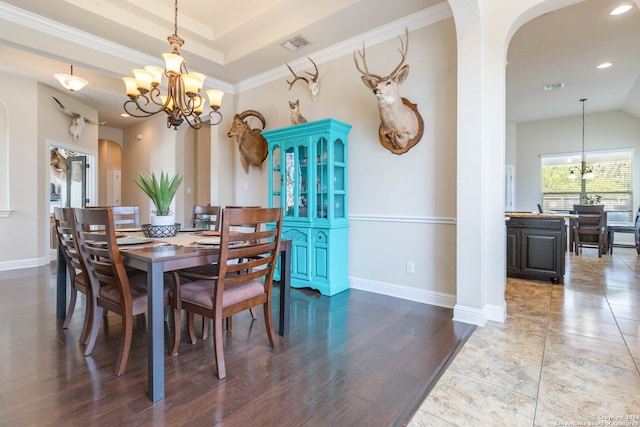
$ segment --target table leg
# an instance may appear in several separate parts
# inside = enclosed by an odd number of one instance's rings
[[[56,319],[64,319],[66,316],[67,281],[67,269],[66,264],[62,250],[62,248],[58,244],[57,255],[57,276],[56,299]]]
[[[281,244],[284,245],[284,251],[281,251],[280,256],[280,279],[279,312],[279,335],[286,336],[289,334],[290,324],[290,287],[291,241],[282,241]]]
[[[164,282],[164,267],[162,263],[153,263],[150,270],[147,274],[148,298],[147,329],[148,327],[148,393],[151,401],[155,402],[165,397],[164,376],[164,294],[163,290]]]

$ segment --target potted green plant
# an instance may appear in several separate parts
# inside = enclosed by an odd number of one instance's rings
[[[601,198],[603,196],[599,195],[585,195],[584,200],[585,198],[585,204],[590,205],[595,205],[600,204]]]
[[[155,208],[152,212],[154,214],[151,218],[152,225],[175,225],[175,217],[171,209],[171,204],[182,181],[182,177],[177,173],[170,178],[168,173],[162,171],[159,177],[153,172],[146,176],[140,172],[134,180],[136,184],[140,187],[151,200]]]

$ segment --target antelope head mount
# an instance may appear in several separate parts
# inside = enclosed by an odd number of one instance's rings
[[[401,61],[391,73],[385,77],[369,72],[366,60],[365,46],[360,50],[354,51],[354,60],[357,70],[362,74],[361,78],[363,82],[376,95],[381,122],[379,129],[379,139],[381,144],[395,154],[402,154],[418,143],[422,136],[424,129],[424,123],[416,105],[399,95],[399,85],[407,78],[409,71],[409,64],[404,64],[407,56],[409,38],[408,29],[405,28],[405,40],[400,39],[400,47]],[[362,63],[362,69],[356,56],[357,51]]]
[[[239,150],[241,163],[245,173],[249,173],[249,166],[260,168],[268,153],[268,149],[267,142],[260,132],[266,127],[266,122],[262,114],[255,110],[247,110],[243,112],[235,115],[232,124],[232,126],[228,132],[228,137],[233,138],[237,144]],[[247,119],[252,116],[255,117],[262,123],[262,129],[255,129],[250,126]]]
[[[310,77],[310,78],[303,76],[298,76],[288,64],[286,64],[291,73],[293,74],[294,78],[292,81],[287,80],[287,83],[289,83],[289,91],[295,82],[299,80],[306,82],[310,90],[313,101],[316,100],[319,93],[319,81],[318,83],[319,72],[317,66],[314,61],[307,57],[313,65],[315,69],[315,74],[305,71]]]

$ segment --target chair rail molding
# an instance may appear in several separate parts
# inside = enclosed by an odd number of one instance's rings
[[[349,221],[362,222],[380,222],[403,223],[426,224],[435,224],[456,225],[456,218],[440,217],[430,217],[408,216],[395,216],[373,215],[365,215],[361,214],[359,215],[349,215],[348,217]]]

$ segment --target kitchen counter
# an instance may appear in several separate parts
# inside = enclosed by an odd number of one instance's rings
[[[579,217],[575,214],[565,213],[542,213],[530,212],[519,211],[515,212],[505,212],[505,216],[509,218],[519,218],[546,219],[569,219]]]

